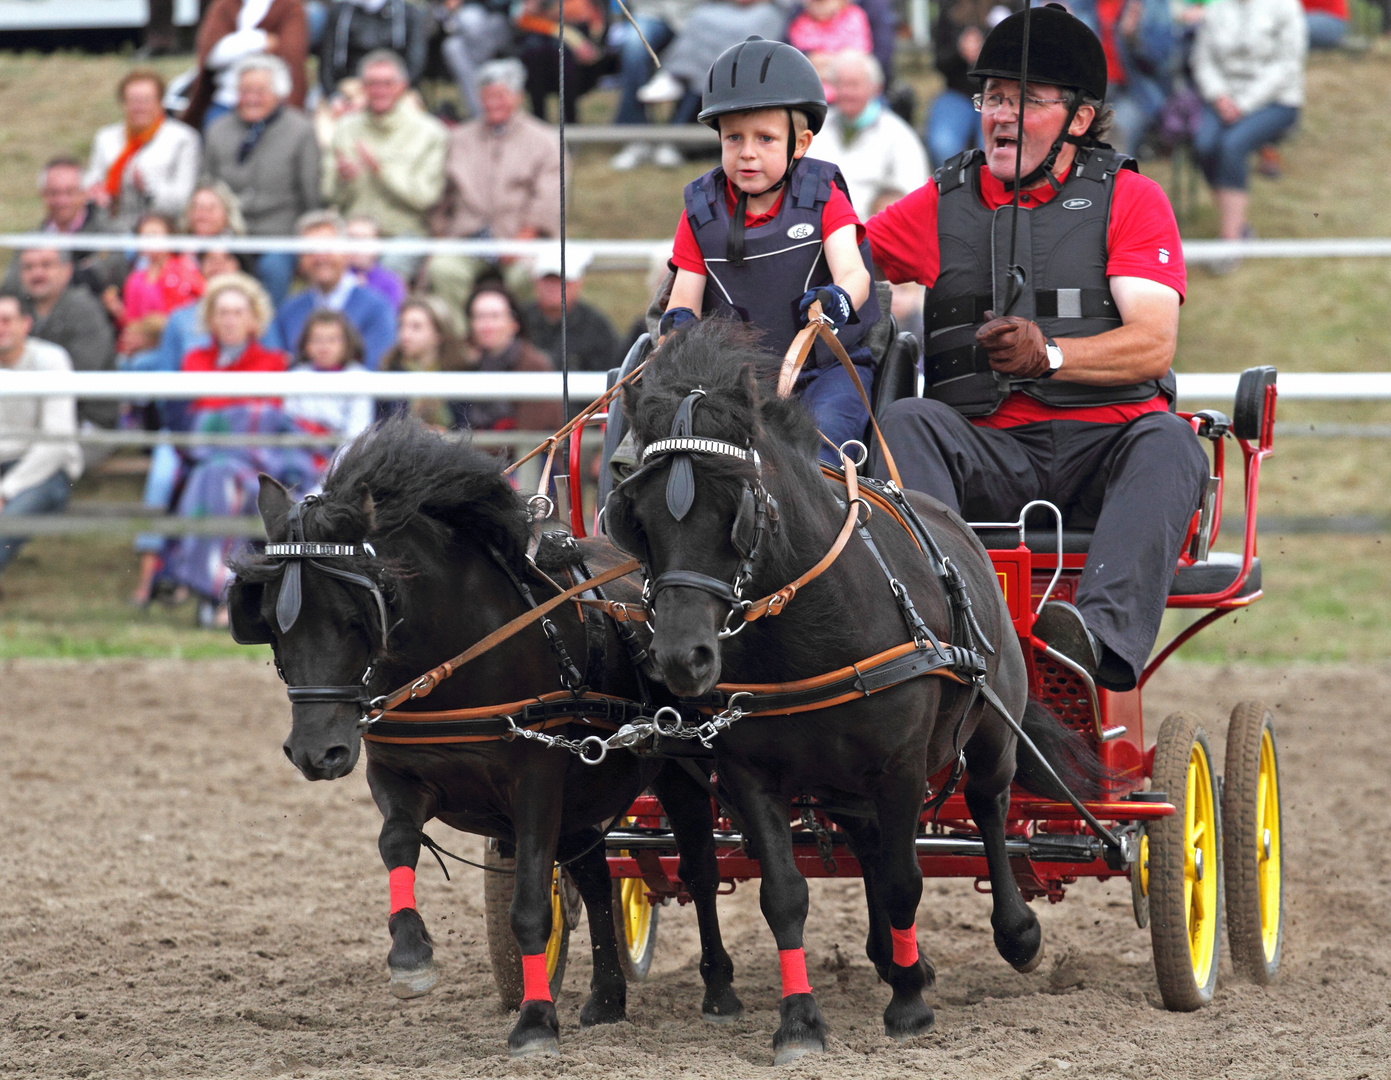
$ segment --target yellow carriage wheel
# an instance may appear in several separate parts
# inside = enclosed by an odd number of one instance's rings
[[[1272,712],[1260,702],[1240,702],[1233,711],[1228,732],[1223,794],[1224,850],[1227,883],[1226,914],[1234,969],[1262,985],[1270,983],[1278,971],[1282,947],[1284,910],[1282,834],[1278,754]]]
[[[648,900],[646,883],[641,878],[616,878],[612,884],[612,909],[620,963],[624,976],[630,981],[641,982],[647,977],[655,951],[660,910]],[[634,818],[625,818],[624,825],[634,824]],[[629,854],[625,849],[620,854]]]
[[[1156,972],[1163,1001],[1170,1010],[1186,1011],[1198,1008],[1210,1001],[1216,986],[1220,955],[1223,893],[1222,820],[1216,773],[1209,741],[1201,724],[1189,714],[1175,713],[1163,722],[1156,745],[1152,789],[1166,792],[1177,813],[1150,823],[1145,830],[1148,837],[1147,893]]]

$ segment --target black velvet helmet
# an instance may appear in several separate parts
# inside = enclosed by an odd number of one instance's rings
[[[1107,89],[1107,68],[1104,50],[1097,36],[1082,22],[1058,4],[1051,3],[1028,12],[1015,13],[1002,20],[986,38],[970,76],[982,80],[992,77],[1020,80],[1021,74],[1025,15],[1031,16],[1028,77],[1030,82],[1080,89],[1092,98],[1104,101]]]
[[[710,69],[698,121],[718,131],[720,115],[764,109],[800,110],[806,115],[809,129],[814,134],[821,130],[828,106],[821,79],[808,58],[793,46],[754,36],[722,52]]]

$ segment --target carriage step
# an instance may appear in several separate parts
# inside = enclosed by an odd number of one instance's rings
[[[1103,845],[1095,836],[1080,834],[1040,834],[1027,839],[1014,837],[1006,839],[1006,852],[1011,857],[1027,857],[1034,861],[1089,862],[1103,857]],[[614,830],[607,835],[608,851],[660,850],[674,854],[675,844],[671,833],[664,830]],[[982,840],[972,837],[942,836],[929,836],[916,838],[916,853],[922,856],[985,857],[985,849]],[[744,843],[741,834],[732,831],[714,833],[715,845],[720,848],[738,848]],[[816,840],[811,834],[798,831],[793,834],[794,845],[815,844]],[[845,846],[837,843],[836,848],[841,849]]]

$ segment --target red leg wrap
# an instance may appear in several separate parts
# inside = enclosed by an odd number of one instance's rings
[[[916,935],[916,923],[907,929],[901,930],[891,928],[893,955],[893,963],[898,966],[909,967],[917,964],[919,959],[919,953]]]
[[[808,981],[804,950],[800,948],[779,951],[783,998],[795,994],[811,994],[812,989]]]
[[[415,879],[414,867],[400,866],[389,871],[390,911],[392,915],[403,909],[416,907],[414,891]]]
[[[522,956],[523,986],[523,1001],[537,1000],[553,1001],[549,986],[545,953]]]

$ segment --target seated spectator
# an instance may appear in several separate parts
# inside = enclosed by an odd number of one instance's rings
[[[170,311],[166,319],[157,346],[118,358],[117,365],[122,371],[180,371],[183,358],[192,349],[205,346],[209,339],[198,319],[199,299],[192,299],[185,304]],[[210,250],[198,256],[197,265],[205,283],[220,275],[241,272],[241,265],[236,256],[226,251]]]
[[[181,223],[184,234],[202,237],[225,236],[242,236],[247,232],[238,197],[227,185],[219,181],[208,181],[199,185],[192,194]]]
[[[348,269],[358,283],[379,292],[391,305],[393,312],[399,308],[407,293],[406,286],[400,275],[382,266],[379,253],[368,251],[348,255]],[[345,225],[345,235],[351,239],[367,240],[380,238],[380,231],[374,219],[361,215],[347,219]]]
[[[239,62],[255,54],[272,54],[281,60],[292,83],[282,96],[295,108],[303,108],[306,96],[306,62],[309,50],[309,32],[301,0],[215,0],[205,5],[195,44],[200,73],[190,92],[190,104],[183,117],[186,122],[206,132],[212,123],[237,108],[239,97]]]
[[[565,94],[561,105],[567,123],[577,122],[577,101],[595,86],[605,71],[606,5],[600,0],[567,0],[565,8]],[[533,113],[540,119],[546,119],[548,97],[560,93],[559,71],[560,66],[557,46],[559,6],[556,0],[521,0],[520,11],[514,22],[520,34],[516,49],[526,71],[526,89]]]
[[[608,32],[608,47],[617,52],[620,97],[613,123],[620,125],[644,124],[649,120],[644,99],[638,94],[652,77],[654,68],[648,47],[658,53],[673,40],[694,3],[683,0],[636,0],[628,6],[634,20],[616,19]],[[633,141],[621,148],[611,161],[611,167],[623,172],[649,160],[662,167],[679,167],[685,160],[673,144]]]
[[[429,372],[465,370],[468,366],[461,341],[450,310],[439,297],[416,295],[404,301],[400,310],[396,342],[383,359],[381,371]],[[440,399],[412,399],[379,402],[377,415],[384,417],[405,410],[428,424],[443,429],[455,427],[455,415],[449,403]]]
[[[595,307],[582,300],[584,274],[589,258],[568,252],[565,289],[566,341],[570,371],[607,371],[622,361],[616,331],[609,319]],[[555,369],[561,369],[561,347],[560,320],[562,305],[561,272],[558,247],[538,257],[533,268],[535,300],[522,309],[522,329],[530,343],[548,355]]]
[[[448,137],[445,194],[433,216],[434,235],[463,238],[530,239],[559,236],[560,170],[554,129],[520,110],[525,73],[519,60],[490,61],[479,72],[484,116],[454,129]],[[484,260],[463,256],[431,256],[426,273],[431,289],[460,310],[487,264]],[[528,270],[514,259],[503,260],[504,279],[518,293],[530,287]]]
[[[466,342],[467,363],[471,369],[496,372],[553,371],[554,367],[546,355],[525,339],[520,311],[513,297],[496,283],[485,283],[475,292],[467,307],[469,330]],[[564,423],[560,403],[553,401],[506,401],[466,402],[456,401],[451,404],[457,426],[478,430],[554,431]]]
[[[138,254],[118,298],[113,286],[103,296],[108,311],[119,329],[118,352],[125,355],[153,347],[158,341],[169,312],[202,295],[205,283],[195,263],[188,255],[164,250],[153,250]],[[143,237],[169,236],[173,231],[168,220],[157,214],[147,214],[138,222],[136,234]]]
[[[830,83],[836,90],[836,103],[828,111],[823,127],[813,140],[813,155],[838,165],[848,185],[850,201],[860,219],[867,221],[884,203],[885,196],[896,198],[922,187],[930,178],[924,146],[910,126],[886,106],[883,99],[883,73],[875,56],[849,52],[838,57],[829,72]]]
[[[843,52],[872,53],[873,41],[867,14],[852,0],[804,0],[802,8],[794,15],[787,29],[787,41],[807,55],[825,83],[828,103],[835,104],[834,89],[827,81],[829,70],[836,57]]]
[[[330,9],[318,51],[320,85],[325,97],[331,96],[344,78],[361,74],[364,59],[375,52],[390,51],[398,58],[402,77],[409,87],[418,83],[426,68],[430,35],[430,13],[425,7],[402,0],[336,0]]]
[[[39,190],[46,214],[35,231],[70,234],[102,233],[105,224],[99,207],[88,199],[82,180],[82,166],[75,158],[61,156],[50,159],[39,175]],[[73,281],[99,297],[108,285],[121,283],[126,271],[124,260],[119,252],[91,252],[76,250],[69,252],[73,265]],[[0,285],[0,292],[17,293],[20,287],[19,259],[13,258]]]
[[[409,88],[405,67],[397,54],[381,49],[364,56],[360,73],[366,96],[366,109],[344,116],[335,128],[331,150],[324,163],[324,196],[346,216],[365,215],[375,220],[384,237],[428,235],[428,216],[444,190],[446,129],[406,96]],[[415,256],[392,256],[382,261],[410,280],[420,260]]]
[[[187,372],[216,372],[239,371],[255,372],[284,371],[288,366],[288,358],[283,351],[262,345],[258,339],[265,333],[273,310],[262,286],[250,275],[237,272],[216,277],[210,282],[199,306],[199,319],[209,335],[208,344],[193,349],[183,357],[180,370]],[[201,410],[216,409],[243,402],[248,399],[209,397],[194,400],[189,410],[195,414]],[[252,400],[279,407],[278,397]]]
[[[86,289],[74,283],[71,252],[48,249],[28,249],[18,255],[22,291],[32,317],[31,336],[60,346],[67,352],[74,370],[85,371],[112,370],[115,365],[115,339],[110,320],[101,303]],[[77,405],[78,422],[104,428],[116,428],[119,415],[119,403],[84,399]]]
[[[481,65],[494,58],[510,45],[512,37],[508,16],[510,4],[505,0],[434,0],[432,12],[442,35],[440,47],[442,56],[455,81],[460,98],[471,118],[477,118],[483,113],[476,74]]]
[[[226,185],[238,197],[248,233],[255,236],[289,236],[300,216],[319,207],[321,199],[321,157],[311,121],[299,108],[286,102],[292,83],[289,69],[280,58],[259,52],[241,59],[234,70],[238,96],[235,110],[210,125],[205,136],[204,174]],[[287,252],[265,252],[255,257],[255,272],[277,306],[287,297],[294,274],[295,256]]]
[[[137,68],[127,73],[119,82],[117,95],[125,114],[123,122],[103,127],[95,135],[85,181],[88,199],[104,212],[115,232],[129,232],[144,213],[157,213],[173,219],[182,213],[196,184],[200,167],[201,147],[198,133],[187,125],[165,115],[162,100],[165,90],[164,78],[153,70]]]
[[[672,124],[693,123],[699,111],[706,77],[715,60],[728,46],[730,41],[744,40],[752,36],[773,40],[780,38],[787,23],[787,13],[773,0],[709,0],[698,5],[689,15],[680,31],[662,56],[662,68],[637,94],[639,100],[648,103],[674,102]],[[631,143],[611,159],[610,166],[620,170],[632,168],[646,160],[643,151],[631,149],[643,144]],[[653,150],[652,161],[664,167],[681,163],[668,155],[660,162]]]
[[[1283,136],[1295,124],[1304,101],[1304,73],[1308,28],[1298,0],[1212,0],[1196,36],[1192,59],[1194,80],[1205,105],[1194,141],[1194,153],[1213,191],[1219,215],[1219,238],[1231,240],[1251,235],[1247,219],[1248,159],[1251,153]],[[1232,270],[1234,261],[1212,265],[1218,273]]]
[[[352,324],[339,312],[320,310],[310,316],[302,332],[291,371],[337,372],[366,370],[362,363],[363,342]],[[284,398],[282,410],[304,429],[315,433],[334,434],[351,440],[371,425],[375,414],[375,402],[370,396],[297,395]]]
[[[266,342],[271,348],[287,352],[296,347],[308,317],[313,311],[323,308],[342,312],[358,331],[364,341],[364,364],[373,370],[396,337],[396,318],[389,302],[376,291],[360,284],[347,272],[348,255],[337,252],[311,252],[300,256],[300,268],[308,287],[279,307],[266,333]],[[345,236],[341,218],[333,211],[317,211],[302,217],[297,230],[300,237],[307,239],[331,239]]]
[[[1175,56],[1174,23],[1167,0],[1073,0],[1070,10],[1100,38],[1106,55],[1108,83],[1106,100],[1115,110],[1109,142],[1121,151],[1134,157],[1163,109],[1169,95],[1171,70]]]
[[[933,37],[935,66],[946,82],[945,87],[929,107],[925,136],[931,166],[934,170],[962,151],[983,145],[980,117],[973,104],[973,97],[979,90],[979,83],[967,75],[975,63],[987,32],[1010,13],[1014,4],[1007,5],[998,0],[946,0],[939,7]]]
[[[1349,20],[1349,9],[1348,0],[1301,0],[1306,16],[1309,49],[1330,50],[1341,47],[1347,32]]]
[[[83,458],[76,440],[76,408],[72,397],[0,397],[0,523],[9,515],[33,515],[60,512],[67,504],[72,486],[82,472]],[[16,296],[0,296],[0,380],[10,371],[71,371],[71,361],[61,347],[28,337],[31,323]],[[0,573],[12,561],[28,538],[4,534],[0,524]],[[32,441],[23,436],[28,431],[35,435],[60,437],[55,441]]]

